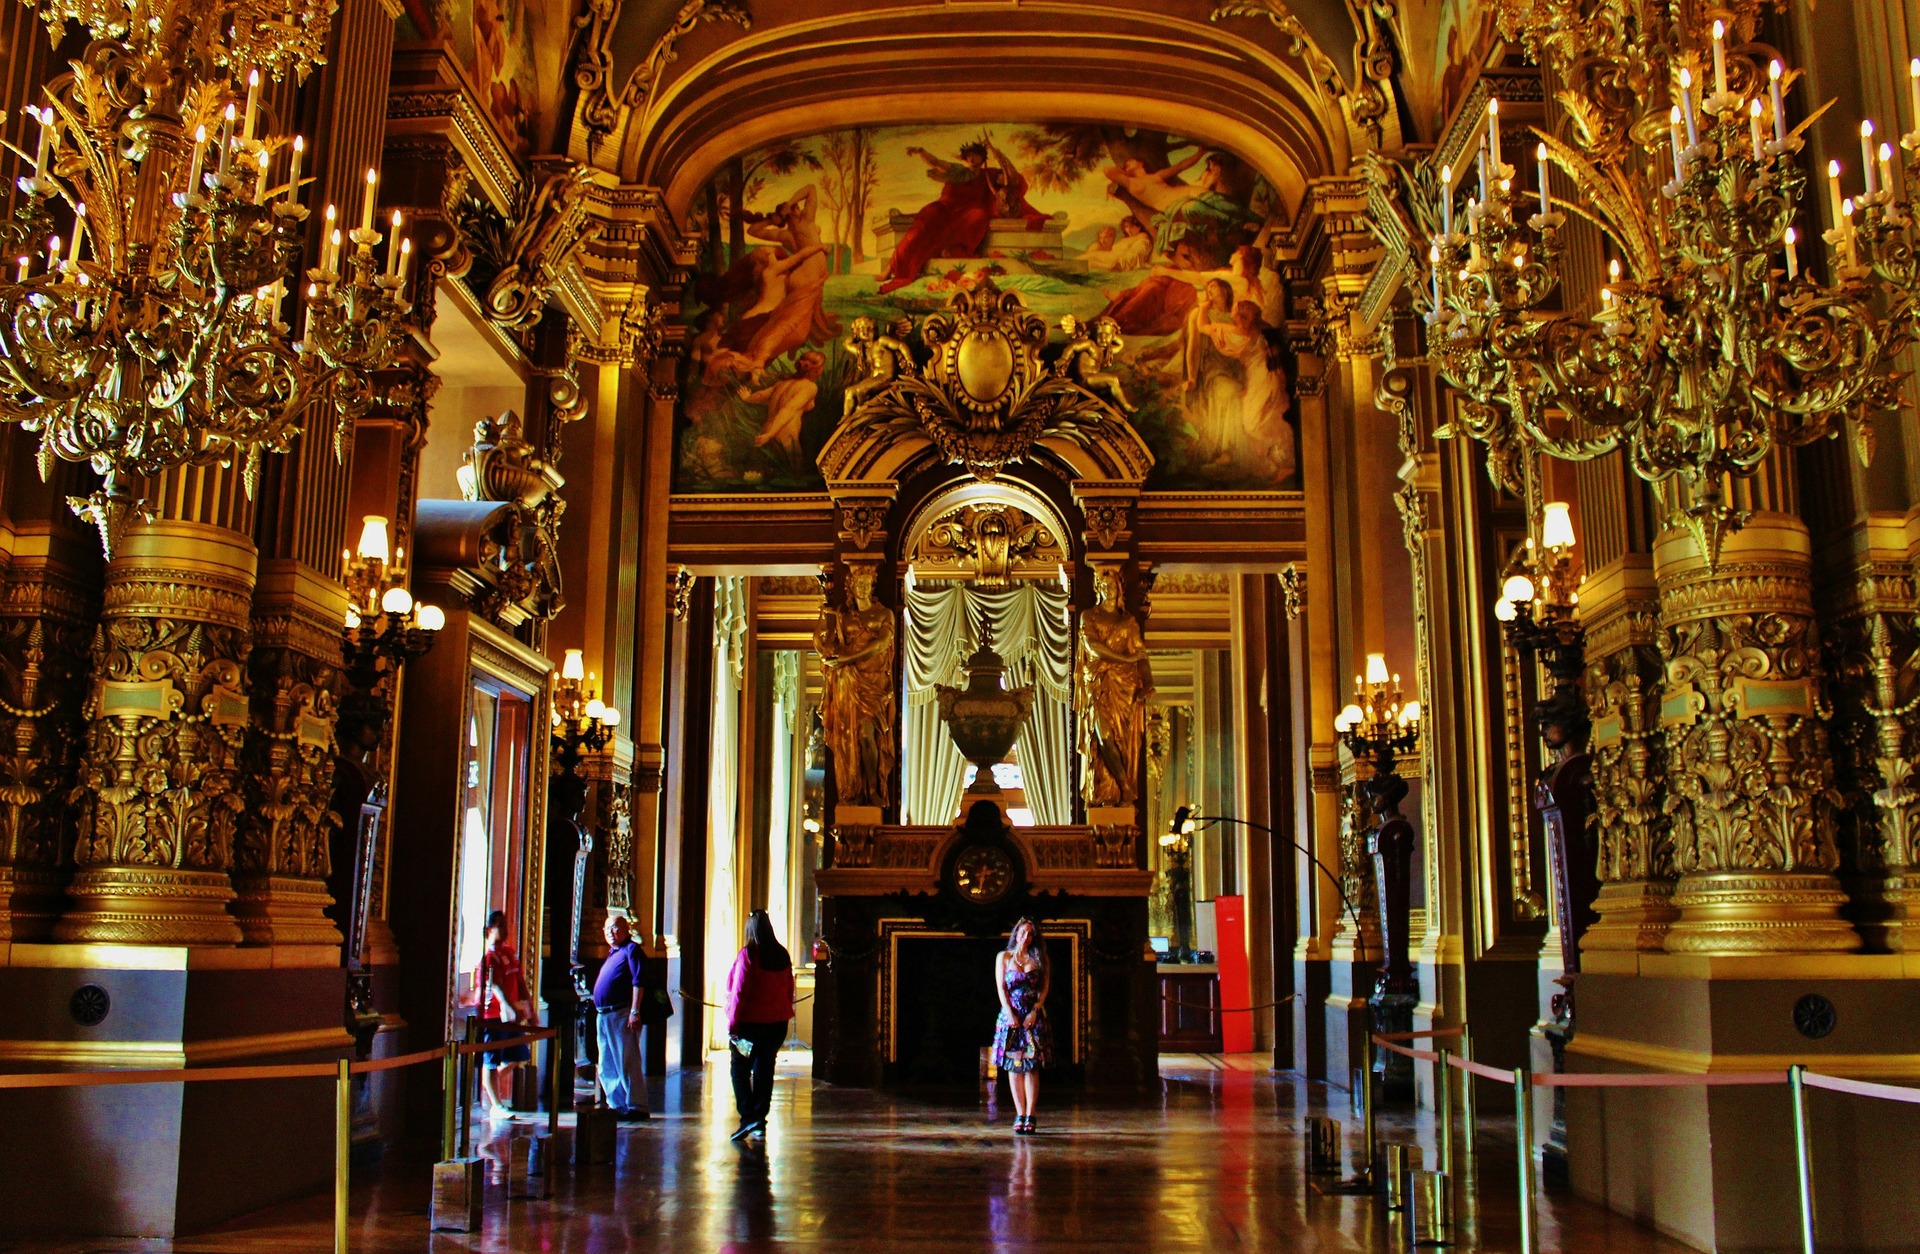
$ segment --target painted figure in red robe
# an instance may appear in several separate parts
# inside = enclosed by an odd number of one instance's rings
[[[920,158],[929,166],[928,177],[943,186],[938,199],[922,207],[898,242],[878,290],[886,294],[920,279],[926,264],[934,258],[978,256],[995,218],[1023,218],[1028,230],[1042,229],[1048,216],[1034,209],[1026,199],[1027,181],[1007,155],[985,138],[962,146],[959,162],[947,162],[922,147],[910,147],[906,153]]]

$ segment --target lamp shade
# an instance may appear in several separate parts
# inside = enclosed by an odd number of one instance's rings
[[[1535,588],[1531,579],[1521,573],[1507,577],[1503,585],[1502,594],[1508,602],[1522,602],[1531,601],[1535,594]]]
[[[594,698],[587,701],[584,710],[585,717],[594,721],[602,721],[606,713],[606,708],[601,700]]]
[[[1388,682],[1389,673],[1383,653],[1370,653],[1366,655],[1365,677],[1367,684],[1384,684]]]
[[[1575,537],[1571,522],[1569,505],[1565,502],[1549,502],[1544,505],[1542,541],[1547,548],[1572,548],[1575,544]]]
[[[1337,730],[1343,732],[1359,724],[1363,718],[1363,713],[1358,705],[1349,703],[1336,718],[1335,725]]]
[[[403,616],[413,609],[413,599],[408,589],[399,585],[386,589],[381,598],[381,608],[386,613],[397,616]]]
[[[621,721],[621,715],[618,709],[610,705],[604,707],[604,712],[602,718],[603,723],[609,728],[618,726]]]
[[[563,679],[576,682],[583,681],[585,677],[583,649],[566,649],[564,656],[561,674]]]
[[[1402,711],[1401,722],[1405,724],[1417,723],[1421,717],[1421,706],[1418,700],[1408,701]]]
[[[1503,623],[1514,621],[1517,616],[1517,612],[1514,602],[1509,599],[1502,598],[1494,605],[1494,612],[1496,619]]]
[[[363,519],[363,526],[356,550],[359,558],[366,561],[379,561],[386,564],[390,559],[390,553],[387,517],[367,514]]]
[[[440,607],[429,603],[421,603],[416,606],[415,623],[419,629],[432,632],[440,631],[445,626],[445,616]]]

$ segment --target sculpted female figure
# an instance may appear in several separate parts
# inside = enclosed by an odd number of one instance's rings
[[[874,570],[870,567],[850,566],[847,579],[849,607],[824,607],[814,637],[822,659],[824,684],[822,716],[827,741],[832,754],[839,802],[846,804],[884,806],[896,760],[893,667],[896,627],[892,610],[873,602]]]
[[[1133,806],[1138,796],[1138,762],[1144,735],[1146,704],[1154,686],[1140,622],[1125,608],[1118,568],[1111,566],[1095,567],[1096,605],[1082,614],[1077,669],[1080,747],[1085,763],[1085,793],[1088,806]]]

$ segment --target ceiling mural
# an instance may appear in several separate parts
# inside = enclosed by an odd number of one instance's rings
[[[396,32],[402,41],[445,43],[476,91],[482,111],[489,117],[511,153],[519,157],[550,149],[558,128],[564,65],[573,28],[571,5],[543,5],[521,0],[403,0],[403,13]]]
[[[1285,212],[1265,180],[1236,154],[1167,133],[1118,125],[1017,123],[860,128],[823,133],[750,152],[719,171],[690,214],[689,231],[703,241],[699,271],[683,306],[694,339],[674,483],[678,491],[807,490],[823,486],[814,459],[843,412],[843,393],[858,369],[845,341],[857,318],[905,336],[909,317],[945,307],[956,294],[988,283],[1014,293],[1056,329],[1064,317],[1113,319],[1122,338],[1112,369],[1133,408],[1129,417],[1157,460],[1149,487],[1271,490],[1298,486],[1292,360],[1284,344],[1285,295],[1266,246]]]

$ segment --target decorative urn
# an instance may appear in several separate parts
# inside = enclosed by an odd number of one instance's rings
[[[967,661],[968,684],[963,688],[936,684],[936,695],[942,720],[963,756],[977,768],[969,793],[998,793],[991,768],[1005,759],[1030,712],[1034,695],[1033,687],[1005,688],[1005,661],[991,647],[991,630],[983,630],[980,647]]]

